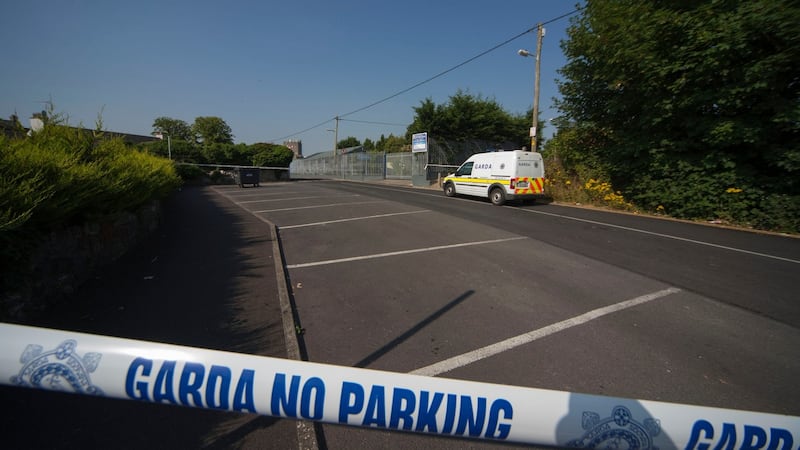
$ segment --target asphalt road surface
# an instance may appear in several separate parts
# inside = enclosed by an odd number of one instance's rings
[[[800,276],[800,239],[549,204],[497,207],[483,200],[445,197],[441,192],[388,185],[327,181],[296,181],[243,189],[229,185],[183,191],[169,202],[165,224],[155,237],[75,294],[79,302],[63,306],[54,316],[35,325],[280,357],[285,356],[273,264],[286,265],[303,354],[309,361],[502,384],[793,415],[800,415],[800,330],[797,281]],[[4,447],[175,448],[296,448],[295,422],[2,387],[0,394],[13,418],[3,421]],[[497,444],[325,425],[319,443],[330,448],[508,448]],[[284,261],[272,261],[270,236],[264,220],[277,224]]]
[[[800,414],[800,391],[795,387],[800,371],[800,311],[797,281],[800,276],[800,239],[558,205],[496,207],[483,200],[444,197],[441,192],[382,185],[327,181],[308,181],[266,186],[259,190],[215,188],[232,201],[277,225],[309,361],[549,389],[794,415]],[[425,447],[464,447],[464,442],[325,425],[325,440],[330,448]]]

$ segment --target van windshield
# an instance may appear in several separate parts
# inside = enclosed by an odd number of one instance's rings
[[[471,175],[472,170],[474,162],[471,161],[464,164],[456,171],[456,175],[458,176]]]

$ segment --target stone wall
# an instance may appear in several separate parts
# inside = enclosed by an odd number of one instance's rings
[[[154,201],[142,207],[135,213],[122,213],[93,222],[52,232],[45,236],[31,254],[30,263],[30,276],[24,282],[24,287],[14,293],[4,293],[0,303],[3,315],[10,319],[21,319],[39,314],[46,310],[49,306],[71,294],[83,283],[92,277],[102,267],[118,259],[157,228],[161,214],[161,203]]]

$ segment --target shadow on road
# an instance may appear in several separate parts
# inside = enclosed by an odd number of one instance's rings
[[[84,285],[75,294],[42,317],[23,323],[29,325],[267,356],[286,357],[268,226],[208,189],[199,187],[181,190],[165,202],[162,224],[149,239]],[[246,437],[242,430],[290,427],[293,431],[296,423],[238,414],[102,398],[95,398],[21,388],[0,387],[0,397],[5,410],[3,448],[178,448],[227,447]],[[297,445],[277,440],[277,446]],[[237,428],[237,434],[226,434]]]
[[[463,294],[450,302],[396,338],[386,344],[354,365],[354,367],[365,368],[393,349],[398,346],[446,313],[461,303],[476,292],[473,290],[468,290]]]

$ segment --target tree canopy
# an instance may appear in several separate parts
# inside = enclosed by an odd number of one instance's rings
[[[361,145],[361,142],[355,137],[350,136],[340,141],[339,141],[336,148],[341,149],[346,148],[357,147]]]
[[[197,117],[194,122],[192,128],[199,140],[205,145],[216,143],[223,144],[228,144],[233,143],[233,135],[230,126],[222,119],[218,117],[209,116],[205,117]]]
[[[254,166],[271,167],[289,167],[290,164],[294,157],[294,153],[287,146],[265,143],[257,143],[249,146],[249,150],[252,155],[252,162]]]
[[[528,133],[530,126],[530,113],[524,115],[507,113],[495,100],[473,95],[459,89],[454,95],[450,96],[447,103],[437,105],[431,98],[427,98],[414,108],[414,120],[407,130],[406,137],[409,142],[413,133],[427,132],[438,139],[456,142],[461,142],[473,140],[501,143],[510,142],[522,147],[529,140]]]
[[[379,140],[374,145],[374,151],[391,153],[398,152],[409,151],[410,147],[406,138],[401,136],[396,136],[393,134],[388,135],[390,136],[381,135]]]
[[[613,184],[645,209],[664,208],[673,215],[692,218],[722,216],[769,227],[796,227],[800,209],[800,60],[800,5],[790,0],[640,2],[632,0],[597,0],[587,3],[580,16],[574,18],[562,47],[568,59],[559,88],[563,98],[557,103],[569,125],[556,135],[575,144],[562,149],[578,160],[595,164],[598,170],[608,174]]]
[[[167,133],[172,140],[182,140],[192,142],[194,142],[195,138],[194,134],[190,125],[188,125],[185,121],[162,116],[155,119],[153,125],[154,131]]]
[[[234,144],[232,131],[225,121],[218,117],[197,117],[192,126],[181,120],[167,117],[160,117],[154,120],[153,128],[155,132],[164,131],[171,135],[171,143],[160,141],[141,144],[141,148],[152,154],[166,157],[168,153],[167,145],[171,145],[171,152],[174,159],[183,162],[228,165],[279,167],[288,167],[294,156],[292,150],[282,145],[259,143],[249,145],[242,143]]]

